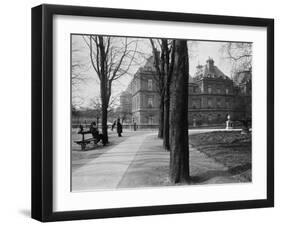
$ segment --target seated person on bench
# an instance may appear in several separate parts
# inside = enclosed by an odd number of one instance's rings
[[[83,127],[84,126],[80,124],[79,126],[79,130],[78,133],[82,133],[84,129]]]
[[[94,143],[98,143],[100,141],[100,137],[99,132],[97,127],[96,122],[92,122],[90,126],[90,131],[94,139],[96,139],[96,142]]]

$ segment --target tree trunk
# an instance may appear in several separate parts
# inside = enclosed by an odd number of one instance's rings
[[[106,143],[108,143],[108,139],[107,126],[107,118],[108,110],[107,112],[108,105],[106,95],[106,84],[102,84],[104,82],[101,82],[101,96],[102,110],[102,128],[103,140],[104,138],[103,142]],[[103,81],[102,79],[101,81]]]
[[[169,70],[170,62],[169,53],[168,42],[166,39],[162,39],[162,49],[164,57],[163,61],[164,61],[164,105],[164,122],[163,147],[167,150],[169,150],[169,118],[170,102],[169,97],[170,99],[170,91]]]
[[[159,125],[158,134],[158,138],[162,138],[161,139],[163,138],[163,134],[164,120],[164,101],[162,96],[160,99],[159,115]]]
[[[107,73],[106,60],[105,47],[103,42],[103,38],[102,36],[98,36],[99,41],[100,59],[100,90],[101,94],[102,110],[102,127],[103,141],[104,143],[108,143],[107,123],[108,105],[108,99],[109,101],[108,94],[108,77]]]
[[[104,106],[102,109],[102,131],[104,142],[104,143],[108,143],[108,133],[107,128],[108,130],[107,125],[107,107],[105,108]]]
[[[177,183],[184,182],[188,181],[189,177],[189,159],[188,136],[188,123],[187,119],[188,103],[188,76],[189,72],[188,57],[187,42],[182,40],[175,40],[175,59],[174,72],[171,79],[170,100],[170,179],[172,183]]]
[[[165,91],[164,102],[164,121],[163,138],[163,147],[168,151],[170,150],[169,133],[169,123],[170,100],[170,93],[169,86],[167,86]]]
[[[101,101],[102,115],[101,113],[102,119],[102,127],[103,141],[105,144],[108,143],[108,139],[107,124],[108,106],[107,89],[107,80],[105,76],[100,80],[100,85]]]

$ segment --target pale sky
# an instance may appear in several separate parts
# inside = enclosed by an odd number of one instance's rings
[[[99,80],[96,74],[91,65],[90,60],[89,53],[89,49],[81,35],[72,35],[72,63],[79,62],[82,66],[77,69],[82,76],[86,78],[84,82],[80,83],[76,88],[72,88],[73,92],[73,96],[79,96],[79,99],[83,99],[83,103],[81,103],[81,106],[86,107],[89,105],[89,101],[91,98],[95,98],[99,97]],[[222,57],[222,54],[220,50],[222,45],[226,43],[222,42],[198,41],[192,41],[192,45],[189,49],[190,55],[190,62],[189,60],[190,68],[190,75],[193,76],[195,72],[198,63],[204,65],[209,57],[213,58],[216,66],[221,69],[222,72],[228,76],[230,76],[231,66],[230,62]],[[142,56],[137,56],[138,64],[131,67],[128,74],[115,81],[113,85],[113,89],[112,94],[114,96],[118,95],[125,90],[132,78],[134,74],[140,66],[144,65],[146,59]],[[151,55],[151,45],[148,39],[142,39],[138,38],[137,51],[142,52],[147,57]],[[73,98],[73,103],[77,100]]]

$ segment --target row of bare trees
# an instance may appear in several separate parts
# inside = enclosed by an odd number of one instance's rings
[[[253,54],[252,49],[252,43],[244,42],[227,42],[222,45],[220,50],[222,55],[222,58],[228,60],[231,64],[231,72],[233,80],[236,81],[238,73],[239,72],[249,70],[253,69],[252,68],[252,58]]]
[[[187,119],[188,109],[188,88],[189,66],[189,57],[192,53],[188,45],[193,41],[165,39],[146,39],[151,47],[154,60],[154,65],[156,73],[155,79],[156,80],[160,98],[159,113],[159,126],[158,137],[163,139],[163,147],[170,152],[170,178],[173,183],[183,182],[189,180],[189,160],[188,137],[188,123]],[[130,69],[134,64],[138,64],[138,56],[142,54],[138,49],[138,39],[102,36],[98,35],[85,35],[83,38],[88,50],[88,58],[95,75],[98,78],[100,86],[100,102],[95,100],[92,104],[98,104],[102,121],[102,132],[107,143],[108,142],[107,121],[110,104],[112,101],[112,90],[113,84],[123,76],[131,73]],[[233,64],[235,70],[241,70],[241,68],[251,68],[252,54],[252,48],[251,43],[233,43],[229,42],[222,45],[222,52]],[[72,78],[74,82],[74,86],[82,81],[79,71],[80,63],[72,63]]]
[[[154,65],[156,70],[156,74],[157,74],[155,79],[158,84],[158,90],[160,98],[159,115],[159,128],[158,137],[163,139],[163,145],[165,149],[169,150],[169,120],[170,98],[170,85],[173,72],[175,55],[175,40],[159,39],[156,40],[150,39],[150,42],[152,47],[154,59]],[[156,46],[158,43],[159,51]]]
[[[171,182],[176,183],[188,181],[189,177],[189,160],[188,137],[188,127],[187,114],[188,108],[188,85],[189,65],[187,41],[183,40],[153,39],[149,39],[152,47],[154,59],[154,64],[156,71],[156,79],[158,86],[160,98],[159,115],[159,126],[158,137],[163,139],[163,147],[170,152],[170,178]]]
[[[100,93],[102,116],[102,133],[104,137],[106,143],[108,143],[107,121],[108,115],[108,109],[111,98],[113,82],[117,80],[127,73],[134,60],[137,47],[137,42],[134,40],[129,41],[127,38],[114,38],[106,36],[87,35],[83,37],[85,42],[89,49],[89,55],[91,64],[95,72],[99,79],[100,83]]]
[[[187,89],[189,70],[187,40],[150,39],[156,72],[156,79],[158,83],[160,98],[160,117],[159,138],[163,138],[163,145],[165,149],[170,151],[170,177],[172,182],[176,183],[188,180],[189,176],[188,130],[187,113],[188,90]],[[137,60],[136,55],[140,53],[137,48],[139,43],[136,39],[122,38],[94,35],[86,35],[82,37],[87,47],[91,66],[100,83],[100,102],[102,127],[102,132],[105,138],[108,143],[107,123],[109,105],[112,99],[112,91],[113,83],[128,73],[131,67]],[[73,68],[78,67],[73,64]],[[80,82],[78,79],[74,81]],[[80,77],[73,77],[75,79]]]

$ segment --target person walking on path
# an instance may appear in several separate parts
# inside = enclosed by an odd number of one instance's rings
[[[116,124],[116,119],[112,125],[111,130],[113,131],[114,128]]]
[[[117,129],[118,137],[121,137],[122,135],[121,136],[122,132],[122,123],[121,125],[120,120],[118,117],[117,122]]]

